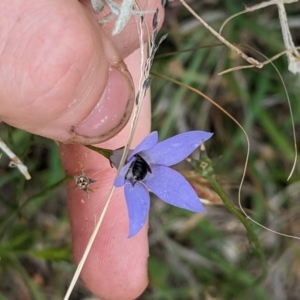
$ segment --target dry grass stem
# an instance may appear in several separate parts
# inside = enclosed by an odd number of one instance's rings
[[[266,1],[256,5],[250,7],[246,7],[246,9],[232,16],[225,20],[220,29],[219,33],[220,35],[225,25],[231,20],[237,16],[246,13],[251,12],[273,5],[277,5],[280,24],[282,32],[283,40],[285,47],[286,51],[283,52],[286,53],[288,60],[288,70],[294,74],[300,74],[300,55],[295,46],[289,29],[287,16],[284,4],[288,4],[298,2],[298,0],[269,0],[271,1]],[[236,68],[225,71],[227,72],[236,70]],[[224,75],[224,72],[220,73]],[[247,68],[246,66],[242,68]],[[269,62],[265,62],[265,64]]]
[[[13,168],[13,167],[17,167],[27,180],[30,180],[31,178],[30,174],[29,174],[27,166],[22,163],[22,162],[10,149],[3,141],[0,137],[0,148],[11,160],[9,166]]]
[[[235,46],[229,42],[222,36],[217,32],[210,26],[193,10],[184,0],[180,0],[180,1],[193,16],[204,26],[218,39],[224,44],[232,50],[234,51],[240,56],[252,65],[250,67],[262,68],[263,65],[259,62],[253,58],[248,56]]]

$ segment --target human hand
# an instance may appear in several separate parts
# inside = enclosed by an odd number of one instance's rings
[[[3,0],[0,4],[0,39],[1,43],[0,62],[0,120],[19,128],[65,143],[100,143],[100,147],[114,149],[124,145],[129,128],[125,127],[121,132],[114,136],[125,124],[130,114],[130,102],[134,97],[131,75],[136,89],[140,73],[139,52],[139,39],[133,18],[121,34],[111,37],[113,22],[104,27],[99,26],[88,2],[52,0],[31,1],[27,0]],[[104,299],[134,299],[143,291],[147,284],[147,261],[148,255],[147,226],[134,238],[128,239],[128,217],[122,189],[118,189],[115,194],[82,272],[82,278],[91,291]],[[76,188],[74,182],[68,184],[68,207],[72,231],[74,256],[76,261],[80,260],[96,221],[99,217],[116,173],[105,159],[82,146],[61,144],[61,154],[64,168],[68,174],[77,175],[81,172],[78,164],[82,163],[88,177],[98,181],[91,186],[95,191],[89,193],[89,198],[81,191]],[[135,137],[134,144],[138,143],[150,130],[150,98],[147,94]],[[163,15],[160,0],[140,1],[143,10],[155,10],[157,6],[160,10],[159,21],[161,25]],[[151,29],[153,14],[148,14],[146,18]],[[121,62],[124,57],[129,73]]]

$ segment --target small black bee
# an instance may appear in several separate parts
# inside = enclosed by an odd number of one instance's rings
[[[135,155],[136,158],[132,163],[125,177],[128,180],[134,185],[137,181],[139,181],[143,180],[146,176],[148,172],[152,173],[151,169],[147,162],[139,155]]]

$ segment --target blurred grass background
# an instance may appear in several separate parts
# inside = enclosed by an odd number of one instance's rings
[[[222,76],[216,75],[222,70],[247,63],[223,46],[212,46],[220,43],[184,9],[178,1],[172,1],[166,7],[166,19],[161,34],[168,33],[168,39],[160,46],[152,72],[172,78],[198,89],[213,99],[236,118],[246,128],[251,144],[250,158],[242,193],[242,205],[255,220],[274,230],[300,237],[300,212],[299,197],[300,193],[299,162],[291,179],[287,182],[294,158],[291,119],[284,90],[277,73],[271,65],[265,66],[262,70],[252,69],[236,71]],[[269,267],[268,276],[261,282],[256,282],[262,271],[262,266],[250,249],[245,229],[227,210],[204,179],[193,179],[193,184],[201,197],[207,200],[207,214],[203,216],[195,215],[166,205],[153,198],[150,219],[150,230],[149,287],[139,299],[152,300],[211,299],[254,299],[295,300],[300,299],[300,254],[298,241],[279,236],[253,225],[263,246]],[[64,175],[60,164],[57,145],[52,141],[0,124],[0,136],[29,167],[33,180],[25,181],[18,171],[8,168],[8,159],[3,155],[0,160],[0,299],[62,299],[75,269],[72,262],[70,234],[66,210]],[[242,175],[247,145],[241,130],[224,114],[201,97],[164,79],[153,76],[152,86],[153,104],[153,130],[158,130],[162,140],[177,133],[195,129],[215,132],[213,139],[207,143],[208,154],[213,159],[218,180],[233,203],[237,204],[237,189]],[[276,5],[237,17],[227,24],[222,34],[231,42],[251,47],[270,57],[284,50]],[[259,2],[255,1],[217,0],[189,1],[189,3],[204,20],[217,30],[227,17]],[[291,100],[299,148],[300,111],[299,78],[287,72],[287,60],[284,56],[275,62],[285,81]],[[286,5],[295,45],[300,45],[300,3]],[[71,299],[92,299],[90,294],[80,282],[72,295]],[[259,60],[264,60],[260,55],[243,47],[246,53]],[[179,167],[190,178],[189,166],[184,164]]]

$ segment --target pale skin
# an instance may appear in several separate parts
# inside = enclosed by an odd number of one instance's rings
[[[1,0],[0,8],[0,120],[14,126],[61,142],[60,148],[63,165],[67,174],[81,175],[80,165],[82,164],[88,177],[97,181],[90,186],[89,198],[71,182],[68,185],[68,210],[71,224],[74,259],[78,262],[84,250],[90,235],[100,214],[116,173],[110,166],[106,159],[78,144],[89,142],[95,144],[100,143],[102,147],[114,149],[124,145],[128,132],[128,125],[116,135],[113,129],[117,126],[123,127],[122,119],[128,106],[129,99],[133,94],[133,84],[136,90],[140,71],[140,58],[138,36],[135,32],[135,23],[132,18],[121,34],[111,37],[112,26],[100,27],[88,1],[62,0]],[[82,278],[89,289],[96,295],[104,299],[118,300],[135,299],[141,294],[147,285],[147,261],[148,257],[147,224],[134,238],[128,239],[128,217],[122,188],[117,190],[82,272]],[[150,131],[150,95],[147,94],[134,140],[135,145]],[[163,19],[163,11],[160,0],[141,1],[140,5],[147,11],[160,9],[159,20],[160,26]],[[123,68],[122,58],[124,58],[129,72]],[[151,15],[145,17],[151,26]],[[73,145],[66,144],[70,142],[77,143]],[[97,106],[101,98],[102,102]]]

